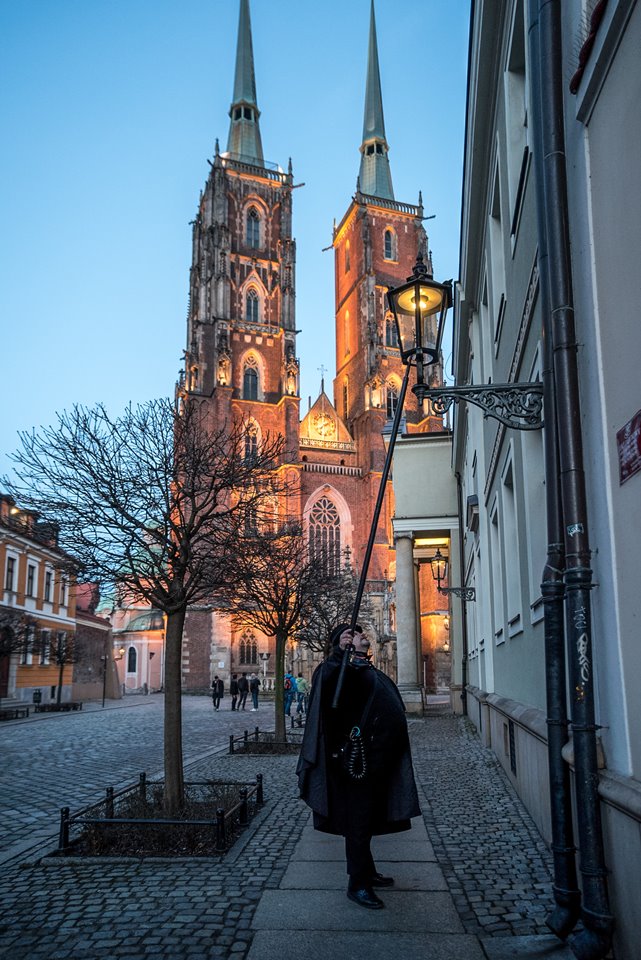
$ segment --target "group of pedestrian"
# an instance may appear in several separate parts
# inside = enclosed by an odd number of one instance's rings
[[[307,708],[310,686],[309,682],[304,678],[302,673],[299,672],[297,677],[294,677],[291,671],[287,671],[284,676],[284,708],[286,716],[291,716],[291,710],[292,706],[296,701],[296,714],[300,715],[307,712]]]
[[[236,672],[232,677],[230,682],[229,691],[231,698],[231,711],[245,710],[248,695],[251,693],[252,711],[258,711],[258,696],[261,683],[257,675],[252,673],[248,679],[246,673],[242,673],[240,678]],[[224,681],[216,674],[211,685],[213,706],[214,710],[218,710],[224,694]]]

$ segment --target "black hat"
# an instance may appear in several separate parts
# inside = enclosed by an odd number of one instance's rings
[[[333,647],[339,646],[339,641],[342,634],[345,630],[351,629],[351,623],[342,623],[334,628],[330,636],[330,642]],[[354,633],[362,633],[364,629],[357,623],[354,627]]]

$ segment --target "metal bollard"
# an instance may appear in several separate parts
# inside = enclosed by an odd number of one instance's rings
[[[114,788],[109,786],[106,790],[106,802],[105,806],[107,819],[114,819]]]
[[[258,742],[259,740],[259,727],[257,726],[255,727],[254,736],[255,742]]]
[[[239,817],[239,822],[241,826],[246,826],[248,823],[248,801],[247,803],[248,792],[247,787],[241,787],[239,791],[240,800]]]
[[[147,791],[146,772],[141,772],[139,778],[139,795],[141,800],[145,803],[147,802]]]
[[[247,730],[245,730],[243,736],[244,746],[247,751],[248,745],[248,743],[249,735]]]
[[[229,738],[229,754],[234,754],[234,737],[232,733]]]
[[[216,811],[216,849],[220,851],[224,849],[225,843],[225,810],[219,807]]]
[[[62,807],[60,813],[60,825],[58,849],[62,851],[66,850],[69,845],[69,831],[70,807]]]
[[[256,782],[257,786],[256,795],[256,799],[257,805],[262,806],[264,803],[263,776],[260,773],[256,775]]]

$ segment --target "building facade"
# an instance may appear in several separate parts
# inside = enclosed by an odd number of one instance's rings
[[[10,496],[0,495],[0,570],[2,574],[2,601],[0,605],[0,699],[31,703],[35,694],[43,703],[71,700],[76,627],[74,576],[62,568],[67,559],[58,548],[56,530],[39,520],[36,514],[21,509]]]
[[[546,381],[556,391],[545,410],[543,431],[514,431],[487,419],[473,406],[457,408],[453,444],[453,468],[461,482],[462,553],[461,582],[476,589],[476,603],[467,603],[467,630],[456,643],[453,659],[467,672],[467,710],[483,738],[492,748],[547,839],[552,840],[554,812],[550,801],[550,676],[557,671],[550,657],[548,600],[542,584],[560,583],[566,618],[568,740],[562,752],[571,790],[578,874],[588,929],[605,930],[613,917],[614,955],[620,960],[638,957],[641,941],[635,919],[641,906],[638,864],[641,856],[641,758],[638,735],[640,706],[635,683],[639,670],[638,624],[641,620],[639,592],[632,575],[641,561],[637,507],[641,486],[641,419],[637,370],[641,341],[636,314],[636,257],[641,244],[639,195],[631,186],[641,159],[641,124],[636,106],[640,92],[641,5],[627,0],[599,3],[563,2],[558,30],[562,60],[555,92],[561,104],[565,130],[556,134],[554,154],[564,157],[563,178],[567,178],[567,204],[552,203],[559,189],[549,172],[550,152],[537,138],[539,110],[555,81],[545,19],[554,3],[539,16],[538,3],[504,0],[472,5],[460,271],[455,307],[455,372],[458,384]],[[589,602],[576,608],[577,551],[588,539]],[[587,781],[576,746],[577,737],[593,737],[599,769]],[[559,543],[548,542],[555,486],[553,461],[561,463]],[[552,245],[558,228],[557,210],[569,229],[568,258]],[[588,896],[606,875],[608,901],[590,914]],[[577,505],[567,491],[584,488],[586,508],[578,524],[572,518]],[[567,349],[558,330],[569,312],[576,332]],[[587,695],[594,701],[594,724],[580,720]],[[567,288],[561,308],[556,301],[561,260]],[[589,869],[602,835],[603,867]],[[599,783],[594,817],[585,796]],[[554,349],[550,360],[542,330],[547,323]],[[566,553],[558,571],[547,559],[556,553]],[[563,374],[576,368],[576,388]],[[564,350],[575,358],[564,367]],[[557,456],[551,434],[558,429]]]

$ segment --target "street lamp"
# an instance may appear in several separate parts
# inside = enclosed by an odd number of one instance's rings
[[[448,595],[452,594],[465,601],[475,602],[475,588],[467,587],[442,587],[440,583],[447,578],[448,562],[448,558],[442,555],[438,547],[436,553],[429,561],[433,578],[437,583],[437,589],[439,593]]]
[[[103,677],[102,700],[102,709],[105,706],[106,690],[107,664],[109,659],[107,652],[100,658],[103,664]],[[123,659],[125,653],[125,649],[122,645],[119,649],[118,654],[113,656],[113,661],[119,661]]]
[[[422,409],[425,398],[429,399],[435,415],[443,415],[452,405],[463,401],[472,403],[482,408],[485,418],[489,416],[514,429],[527,430],[540,429],[542,424],[543,384],[537,382],[458,386],[429,388],[425,382],[424,367],[439,361],[446,314],[452,303],[452,280],[442,284],[434,281],[419,252],[411,277],[399,287],[388,289],[387,299],[396,324],[401,358],[405,364],[415,363],[417,370],[417,381],[412,389]]]
[[[259,656],[263,666],[263,687],[267,686],[266,685],[266,676],[267,664],[270,658],[270,652],[261,652]]]
[[[399,348],[403,363],[408,364],[414,360],[417,368],[417,384],[424,384],[424,366],[436,363],[440,356],[445,317],[448,310],[452,303],[452,280],[442,283],[435,282],[427,270],[420,252],[411,275],[403,285],[388,290],[387,298],[396,323]]]

